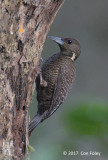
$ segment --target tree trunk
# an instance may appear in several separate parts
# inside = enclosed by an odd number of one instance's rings
[[[28,117],[29,105],[32,98],[32,94],[34,90],[34,84],[35,78],[39,68],[39,62],[44,42],[50,26],[54,19],[58,11],[62,3],[63,5],[64,0],[0,0],[0,160],[23,160],[28,154],[28,148],[27,150],[28,142],[28,124],[29,122]]]

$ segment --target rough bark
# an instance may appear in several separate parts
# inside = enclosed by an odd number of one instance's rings
[[[28,153],[27,149],[28,141],[28,114],[30,101],[32,100],[32,94],[34,90],[34,82],[36,74],[38,71],[39,67],[38,67],[44,42],[50,26],[60,7],[64,0],[0,0],[0,160],[23,160]]]

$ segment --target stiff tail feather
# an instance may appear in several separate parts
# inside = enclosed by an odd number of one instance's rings
[[[34,116],[29,125],[29,137],[31,133],[41,121],[41,116],[38,114]]]

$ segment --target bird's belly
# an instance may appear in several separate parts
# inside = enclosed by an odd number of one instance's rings
[[[50,88],[52,88],[50,89],[54,88],[54,86],[56,82],[58,75],[59,68],[58,67],[53,65],[54,66],[50,65],[45,71],[43,69],[42,74],[43,78],[47,83],[49,87]]]
[[[45,70],[45,71],[42,72],[42,76],[43,78],[47,83],[47,87],[44,87],[40,86],[39,93],[38,92],[39,99],[38,103],[39,107],[38,110],[39,108],[39,113],[41,114],[45,112],[43,111],[49,110],[50,107],[52,103],[53,96],[55,85],[57,78],[58,70],[55,71],[54,69],[50,67],[50,68]]]

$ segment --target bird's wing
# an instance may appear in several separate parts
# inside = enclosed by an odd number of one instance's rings
[[[66,65],[62,66],[59,70],[58,76],[55,84],[55,87],[53,95],[52,102],[50,109],[48,112],[48,117],[50,117],[59,107],[63,102],[65,99],[68,93],[72,86],[73,81],[74,81],[75,74],[75,70],[74,67],[72,71],[71,69],[71,73],[69,73],[69,69],[68,66],[64,66]]]

